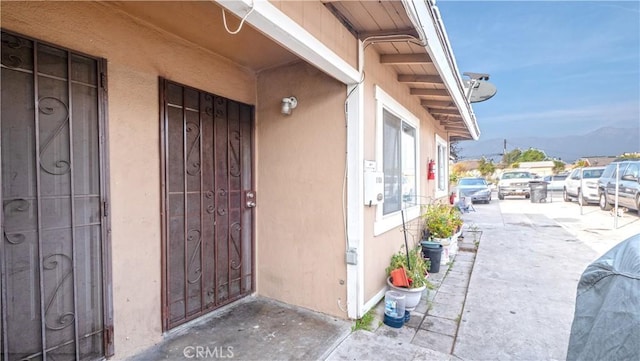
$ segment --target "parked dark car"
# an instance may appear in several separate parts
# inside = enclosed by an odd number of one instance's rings
[[[491,190],[488,185],[485,179],[479,178],[466,177],[459,179],[457,187],[458,199],[466,198],[470,198],[471,202],[473,203],[481,201],[488,204],[491,200]]]
[[[615,203],[616,187],[617,182],[618,194],[618,206],[636,210],[640,215],[640,159],[629,159],[625,160],[618,160],[611,163],[606,167],[598,182],[599,205],[602,210],[610,210]],[[618,169],[618,175],[616,178],[616,169]]]

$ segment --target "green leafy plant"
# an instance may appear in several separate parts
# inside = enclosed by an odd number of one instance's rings
[[[456,208],[448,204],[432,204],[427,207],[425,212],[422,216],[424,223],[424,227],[433,238],[446,238],[450,237],[462,226],[463,222],[461,218],[460,213]]]
[[[408,264],[407,261],[407,253],[404,249],[404,244],[400,251],[394,254],[391,258],[389,266],[385,269],[388,277],[394,269],[404,268],[407,274],[409,281],[409,288],[418,288],[426,285],[428,288],[432,288],[431,283],[427,279],[430,262],[422,257],[422,247],[419,245],[409,250],[408,255]]]
[[[352,326],[352,331],[363,330],[371,331],[372,329],[372,323],[374,319],[374,315],[373,308],[366,313],[364,314],[362,318],[356,320],[354,326]]]

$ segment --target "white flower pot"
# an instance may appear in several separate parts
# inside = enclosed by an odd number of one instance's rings
[[[398,287],[394,286],[388,276],[387,283],[390,289],[394,290],[394,291],[402,293],[405,297],[405,310],[409,311],[413,311],[419,303],[422,296],[423,291],[425,290],[426,286],[415,288],[408,288]]]
[[[440,264],[442,265],[446,265],[450,261],[451,251],[451,246],[453,242],[452,243],[451,237],[447,238],[433,238],[433,241],[439,243],[443,245],[443,251],[441,256],[441,260]]]

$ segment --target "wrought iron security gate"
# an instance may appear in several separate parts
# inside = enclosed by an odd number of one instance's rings
[[[252,190],[252,144],[253,110],[251,106],[161,79],[162,116],[163,232],[163,328],[167,330],[247,295],[253,290],[252,208],[255,204],[255,194]]]
[[[107,199],[104,143],[105,61],[2,31],[0,147],[1,162],[0,197],[2,201],[0,215],[3,237],[0,243],[1,295],[1,360],[77,360],[96,359],[113,354],[108,242],[108,219],[105,208]]]

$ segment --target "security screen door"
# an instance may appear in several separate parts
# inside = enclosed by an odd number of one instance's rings
[[[163,214],[163,328],[167,330],[247,295],[253,290],[252,208],[255,204],[255,194],[252,190],[252,144],[253,110],[251,106],[161,79],[162,166]]]
[[[1,360],[80,360],[99,359],[113,354],[108,247],[108,230],[106,178],[104,149],[105,61],[3,31],[1,37],[1,103],[0,134],[1,144],[0,215],[3,237],[0,243],[1,285]]]

